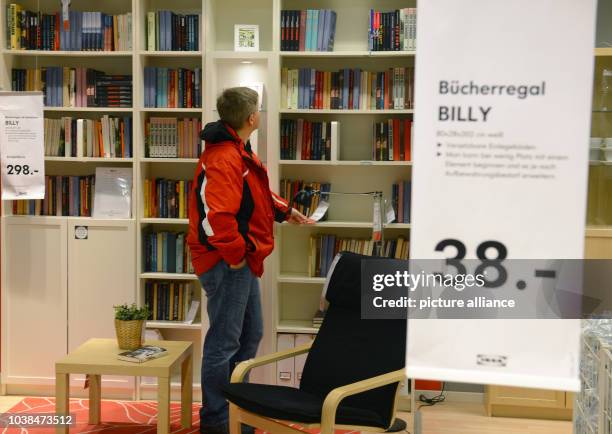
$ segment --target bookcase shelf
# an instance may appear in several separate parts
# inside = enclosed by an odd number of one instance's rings
[[[104,163],[102,164],[111,163],[131,163],[135,160],[132,158],[124,158],[114,157],[110,158],[96,157],[63,157],[45,156],[45,161],[63,162],[70,163],[68,162],[85,163]]]
[[[173,108],[167,107],[156,108],[149,107],[145,108],[141,108],[139,112],[148,113],[146,112],[153,113],[201,113],[203,109],[201,108]]]
[[[352,161],[338,160],[334,161],[324,160],[279,160],[279,165],[292,166],[297,166],[301,165],[310,166],[372,166],[377,167],[400,166],[412,166],[412,161],[374,161],[368,160]]]
[[[170,321],[146,321],[146,328],[153,329],[151,328],[168,329],[174,329],[197,330],[201,330],[203,324],[199,323],[194,323],[190,324],[182,322]]]
[[[197,280],[197,276],[195,274],[175,273],[148,272],[139,274],[141,279],[147,279],[170,280]]]
[[[141,163],[152,163],[177,164],[175,163],[184,164],[194,164],[198,162],[198,158],[159,158],[148,157],[142,158],[140,160]]]
[[[373,224],[372,222],[346,221],[321,221],[310,225],[294,225],[284,222],[281,225],[281,227],[301,229],[318,228],[372,228]],[[385,225],[385,229],[409,229],[411,224],[407,223],[390,223]]]
[[[396,115],[405,114],[411,114],[415,111],[412,109],[408,109],[364,110],[329,109],[281,109],[280,114],[331,114],[344,115],[348,114],[361,115],[387,115],[392,114]]]
[[[143,224],[158,224],[165,225],[163,224],[170,225],[188,225],[190,220],[186,219],[172,218],[140,218],[139,221]]]
[[[94,113],[98,112],[103,113],[120,113],[133,112],[134,110],[133,108],[119,107],[45,107],[44,110],[46,112],[81,112]]]
[[[49,50],[2,50],[2,55],[26,56],[41,57],[54,56],[77,57],[130,57],[133,55],[132,51],[67,51],[59,50],[55,51]]]
[[[272,54],[272,52],[265,51],[253,52],[239,52],[222,50],[211,52],[212,58],[218,60],[267,60]]]
[[[185,58],[192,57],[200,57],[203,55],[203,51],[150,51],[142,50],[137,53],[141,56],[148,57],[181,57]]]
[[[279,274],[278,279],[278,283],[288,283],[309,284],[313,284],[320,285],[325,283],[325,277],[311,277],[305,274],[296,273],[294,274]]]
[[[297,333],[314,334],[318,333],[318,329],[312,326],[312,322],[307,320],[282,320],[276,327],[276,333]]]
[[[612,57],[612,47],[599,47],[595,48],[595,56],[598,57]]]
[[[329,58],[352,57],[389,57],[393,58],[398,57],[413,57],[416,55],[416,51],[348,51],[333,51],[329,52],[315,51],[280,51],[280,57],[289,57],[298,58],[302,57],[309,58]]]

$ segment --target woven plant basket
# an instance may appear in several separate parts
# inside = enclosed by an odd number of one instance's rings
[[[145,320],[131,320],[127,321],[115,319],[115,327],[119,349],[133,350],[139,347],[143,344],[143,329]]]

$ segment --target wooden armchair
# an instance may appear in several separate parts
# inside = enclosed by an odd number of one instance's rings
[[[330,305],[314,342],[296,348],[260,357],[243,362],[235,368],[229,385],[224,391],[230,406],[230,434],[239,434],[241,423],[260,428],[270,433],[293,434],[304,432],[287,425],[294,423],[306,428],[320,428],[322,434],[332,434],[335,429],[364,430],[376,432],[383,432],[390,428],[394,419],[399,388],[404,379],[406,320],[361,320],[360,272],[362,255],[343,252],[335,265],[329,279],[326,297]],[[308,352],[299,389],[283,386],[243,383],[246,374],[253,368]]]

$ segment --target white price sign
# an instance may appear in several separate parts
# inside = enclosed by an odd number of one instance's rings
[[[595,0],[472,0],[464,3],[453,0],[429,0],[419,3],[418,54],[416,61],[416,101],[410,257],[414,259],[443,258],[492,260],[581,258],[583,254],[593,67]],[[578,390],[579,320],[455,320],[409,319],[407,346],[407,376],[414,378],[571,390]],[[483,360],[505,361],[487,364]]]
[[[45,194],[44,171],[44,133],[43,100],[42,92],[0,92],[0,154],[2,181],[2,200],[25,199],[43,199]]]

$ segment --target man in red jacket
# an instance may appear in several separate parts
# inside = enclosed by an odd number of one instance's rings
[[[207,297],[207,309],[210,325],[204,341],[201,382],[203,398],[201,411],[201,433],[228,433],[228,405],[222,393],[222,387],[228,383],[234,364],[254,357],[263,334],[263,322],[258,278],[263,274],[263,260],[274,250],[273,222],[308,223],[313,222],[270,190],[266,168],[252,151],[247,138],[259,127],[258,94],[249,88],[237,87],[225,90],[217,101],[217,109],[221,120],[207,124],[201,134],[205,147],[198,163],[190,198],[188,243],[191,250],[193,266]]]

